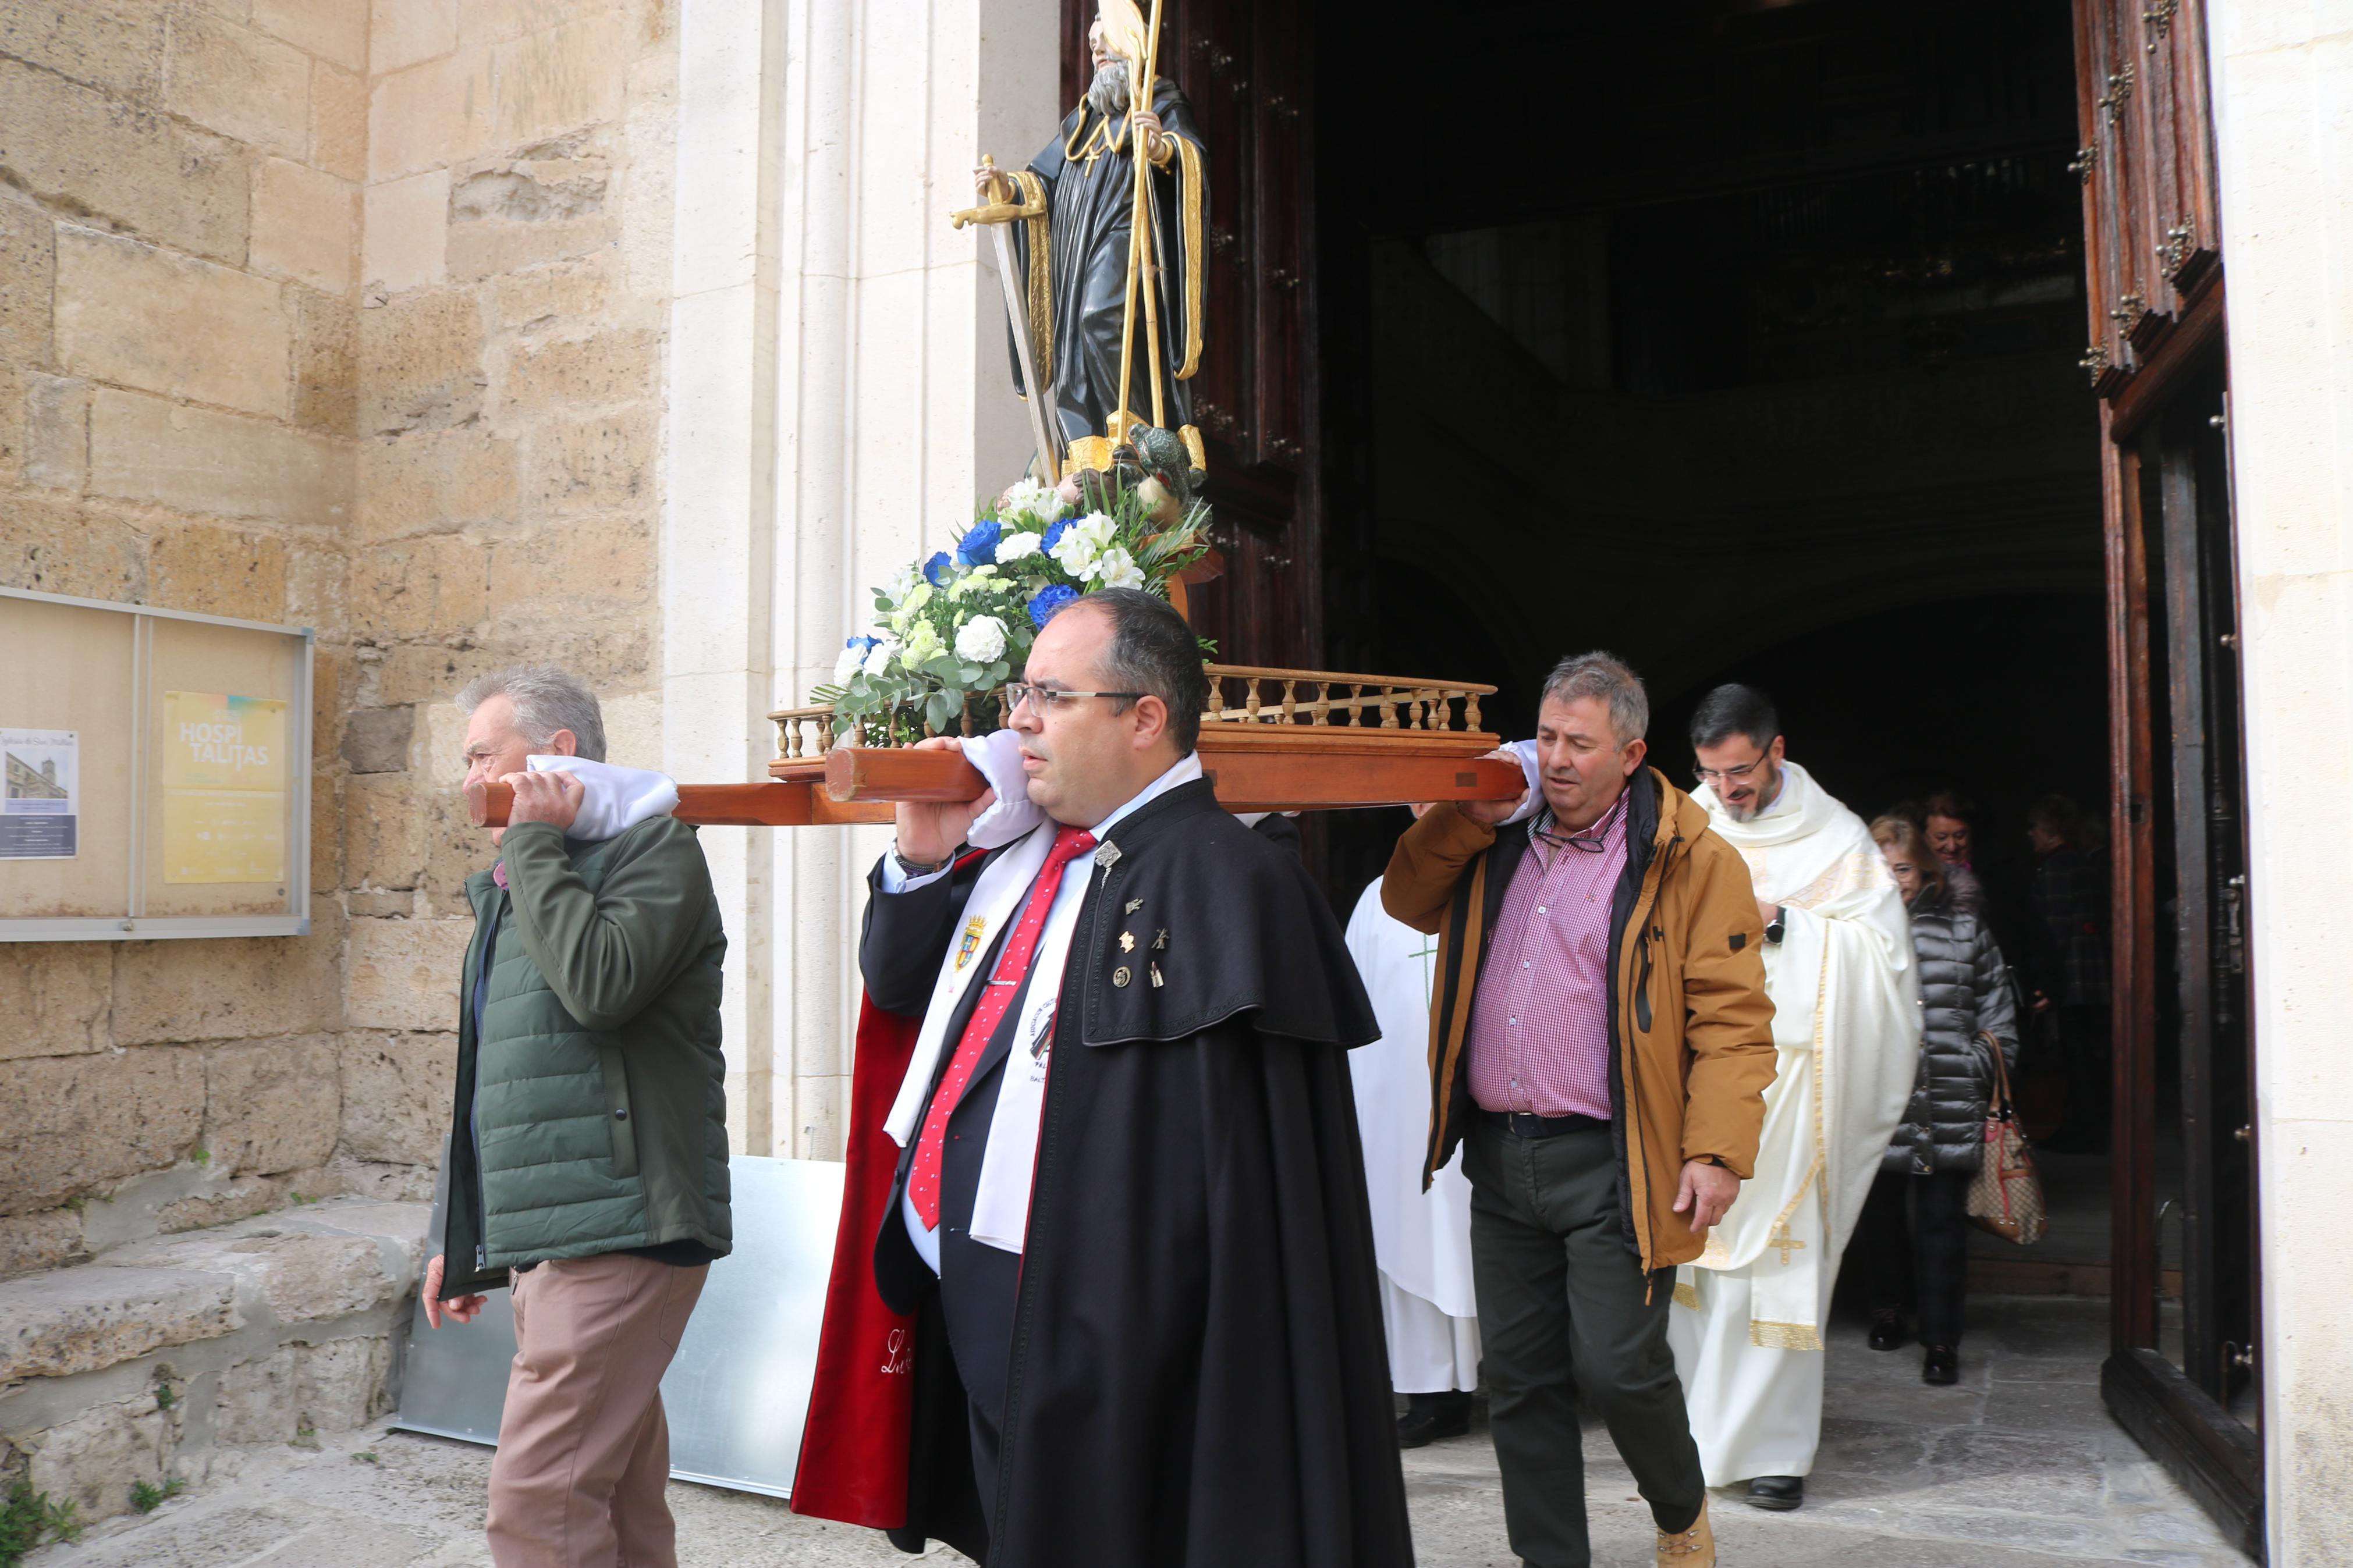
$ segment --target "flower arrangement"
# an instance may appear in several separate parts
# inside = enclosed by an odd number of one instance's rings
[[[836,734],[858,731],[863,745],[904,745],[931,733],[989,731],[1002,726],[1000,688],[1022,667],[1034,638],[1063,606],[1097,587],[1129,587],[1166,595],[1168,583],[1208,551],[1208,508],[1193,497],[1199,472],[1187,469],[1172,436],[1145,430],[1134,447],[1122,446],[1110,470],[1081,472],[1050,488],[1026,478],[984,506],[949,550],[911,565],[876,591],[874,626],[848,639],[837,660],[833,685],[817,688],[812,697],[833,707]]]

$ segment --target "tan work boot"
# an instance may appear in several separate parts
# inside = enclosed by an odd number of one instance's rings
[[[1657,1533],[1655,1561],[1658,1568],[1715,1568],[1716,1556],[1706,1498],[1704,1493],[1702,1511],[1688,1530],[1672,1534],[1661,1529]]]

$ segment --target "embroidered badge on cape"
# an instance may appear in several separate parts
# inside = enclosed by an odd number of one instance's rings
[[[955,963],[955,969],[959,971],[966,965],[975,955],[987,927],[986,916],[975,916],[967,924],[963,931]]]

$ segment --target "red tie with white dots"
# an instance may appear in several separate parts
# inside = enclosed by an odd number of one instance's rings
[[[1092,834],[1065,826],[1059,828],[1053,845],[1000,954],[998,963],[972,1015],[923,1123],[907,1186],[926,1228],[936,1229],[940,1219],[941,1183],[946,1125],[1032,962],[1042,929],[1070,862],[1093,850],[1096,841]]]

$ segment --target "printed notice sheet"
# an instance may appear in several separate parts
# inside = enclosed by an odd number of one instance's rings
[[[0,729],[0,752],[5,752],[5,795],[0,795],[0,859],[70,858],[78,855],[78,731],[26,729]]]
[[[167,691],[165,699],[163,757],[164,880],[170,884],[283,882],[286,873],[286,814],[289,774],[285,700],[207,693]]]

